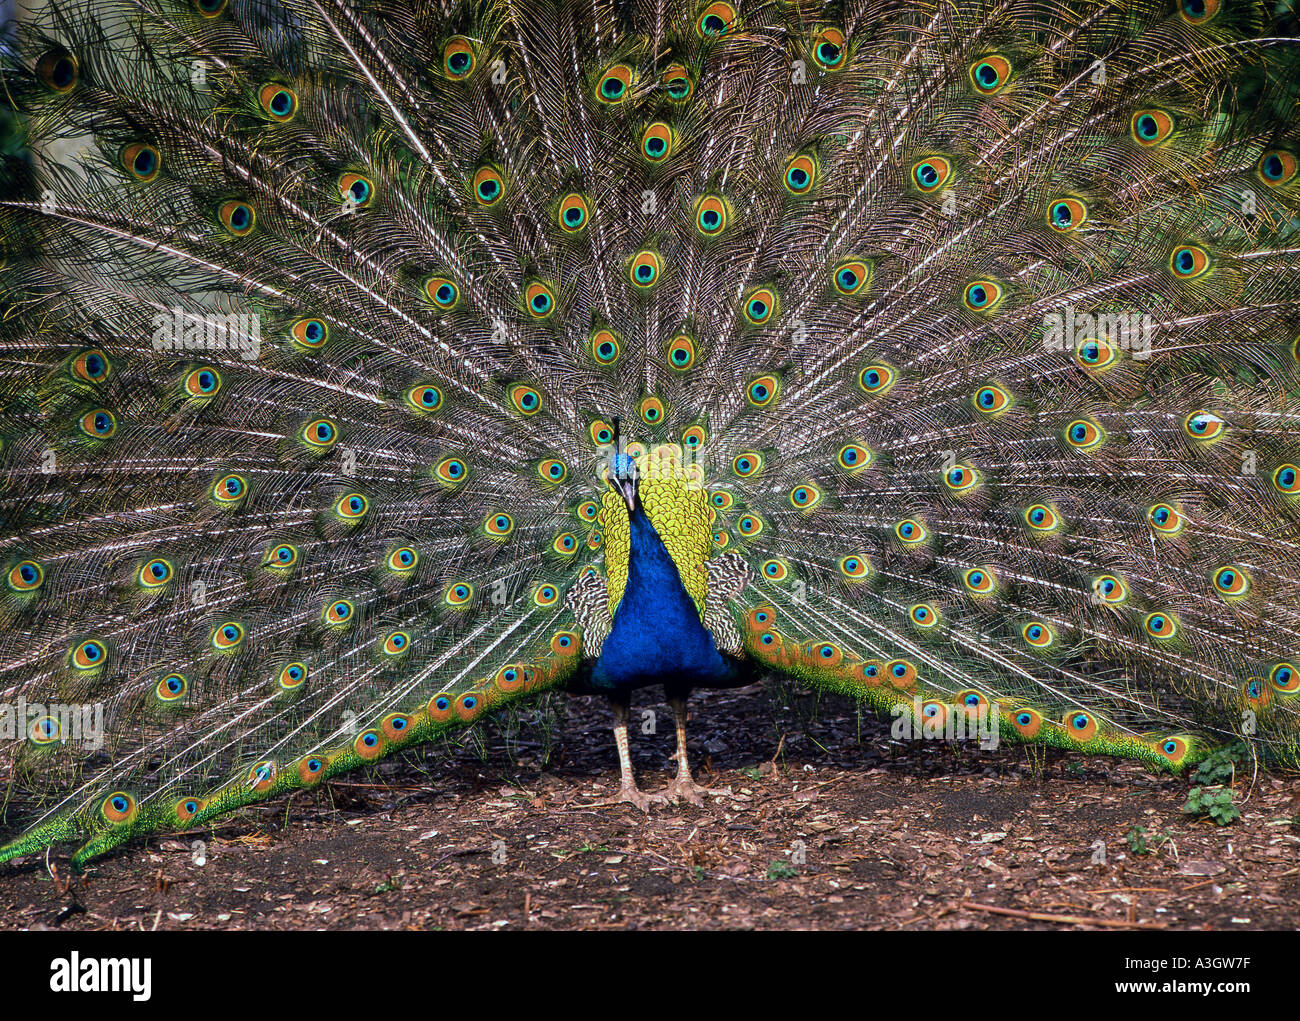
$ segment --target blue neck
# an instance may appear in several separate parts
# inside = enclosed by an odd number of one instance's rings
[[[711,634],[703,627],[696,605],[684,588],[678,570],[639,502],[630,518],[630,546],[628,582],[591,678],[591,687],[608,692],[665,683],[675,688],[724,685],[734,672],[718,653]]]

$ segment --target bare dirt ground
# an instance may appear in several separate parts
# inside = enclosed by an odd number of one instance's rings
[[[1189,783],[1109,760],[1051,753],[1036,761],[1019,748],[890,741],[888,725],[844,702],[754,688],[701,694],[692,700],[691,754],[699,781],[732,791],[704,807],[656,807],[648,818],[630,807],[583,807],[615,790],[618,776],[608,710],[600,699],[567,699],[544,767],[542,734],[489,735],[485,756],[466,746],[452,757],[409,754],[316,792],[242,812],[210,830],[135,842],[70,882],[64,858],[0,867],[0,927],[20,930],[649,928],[948,929],[1062,928],[1263,929],[1300,928],[1300,812],[1293,775],[1238,776],[1234,787],[1242,818],[1225,827],[1181,813]],[[634,734],[633,753],[643,788],[656,789],[669,779],[673,741],[670,712],[647,701],[633,709],[657,711],[657,734]],[[1147,854],[1135,853],[1134,827],[1143,827]]]

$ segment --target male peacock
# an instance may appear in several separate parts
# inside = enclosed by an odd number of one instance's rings
[[[678,716],[679,773],[668,794],[696,801],[683,738],[687,693],[773,671],[932,723],[990,713],[1006,739],[1126,756],[1175,770],[1234,733],[1283,765],[1300,760],[1300,347],[1300,195],[1295,18],[1288,5],[1227,1],[713,0],[448,0],[50,0],[10,35],[2,82],[33,156],[7,159],[0,214],[1,700],[8,803],[30,811],[0,861],[76,839],[75,868],[137,835],[199,826],[240,806],[316,784],[552,689],[604,692],[615,702],[623,798],[645,807],[627,756],[627,707],[634,688],[663,684]]]

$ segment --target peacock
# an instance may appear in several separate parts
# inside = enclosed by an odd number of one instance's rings
[[[613,705],[621,803],[702,802],[685,750],[688,696],[773,676],[850,698],[930,735],[976,726],[1009,742],[1123,757],[1176,772],[1235,739],[1281,769],[1300,765],[1300,58],[1294,7],[1238,0],[366,0],[42,0],[4,33],[3,97],[22,143],[7,148],[0,216],[0,740],[8,834],[0,862],[72,842],[74,869],[144,834],[185,831],[564,692],[605,695]],[[640,790],[628,754],[631,698],[661,686],[676,718],[676,776],[664,791]]]

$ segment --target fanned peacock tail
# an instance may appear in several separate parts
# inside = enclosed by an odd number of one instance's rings
[[[318,783],[548,690],[599,682],[626,642],[618,611],[658,647],[680,638],[647,610],[637,544],[656,533],[718,651],[925,720],[992,711],[1004,738],[1120,755],[1175,769],[1234,734],[1283,765],[1300,761],[1300,407],[1300,176],[1293,15],[1236,0],[761,3],[264,0],[59,0],[17,31],[3,89],[24,124],[32,162],[6,157],[10,196],[1,202],[0,451],[3,472],[0,685],[10,797],[37,809],[0,861],[75,839],[77,866],[139,834],[197,826],[237,807]]]

